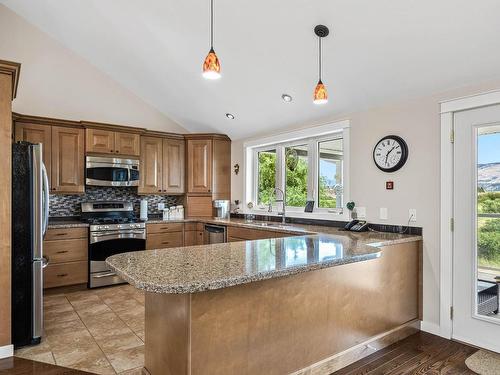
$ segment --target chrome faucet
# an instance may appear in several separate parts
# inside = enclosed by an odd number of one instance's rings
[[[276,198],[276,193],[278,190],[281,194],[281,200],[275,199],[276,202],[282,202],[282,211],[277,213],[280,216],[282,216],[282,223],[285,224],[286,222],[286,194],[282,189],[278,188],[274,188],[273,192],[275,195]]]

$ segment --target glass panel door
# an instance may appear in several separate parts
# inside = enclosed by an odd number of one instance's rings
[[[477,184],[476,227],[477,285],[477,294],[476,313],[482,316],[492,317],[498,319],[499,305],[500,261],[500,125],[476,127],[477,137],[477,162],[476,166]]]

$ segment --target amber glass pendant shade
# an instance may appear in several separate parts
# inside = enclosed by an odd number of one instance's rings
[[[323,104],[328,102],[328,94],[325,85],[321,82],[323,81],[319,80],[315,88],[314,93],[314,97],[313,102],[316,104]]]
[[[203,77],[207,79],[219,79],[221,76],[220,71],[221,69],[219,60],[215,52],[212,48],[207,55],[203,64]]]

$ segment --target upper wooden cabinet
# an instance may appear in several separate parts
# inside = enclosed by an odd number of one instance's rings
[[[97,129],[85,129],[86,137],[86,152],[107,153],[115,153],[115,141],[114,132],[105,130]]]
[[[141,136],[141,143],[140,168],[140,184],[137,191],[142,194],[147,194],[162,193],[162,166],[163,146],[163,142],[162,138]]]
[[[139,134],[128,133],[124,132],[115,132],[114,137],[115,135],[115,153],[124,155],[139,156],[140,154],[140,138]]]
[[[15,118],[15,141],[25,141],[33,143],[42,143],[43,151],[43,160],[46,167],[50,186],[51,193],[83,193],[85,189],[84,182],[84,131],[78,122],[34,117],[34,116],[25,118]]]
[[[188,176],[188,193],[210,193],[212,189],[212,139],[189,139],[187,142],[188,168],[187,166]]]
[[[151,194],[155,193],[170,194],[182,194],[185,190],[184,185],[185,155],[183,139],[176,139],[142,136],[141,141],[140,175],[141,179],[138,191],[141,194]]]
[[[180,194],[185,192],[185,141],[182,139],[163,139],[163,188],[164,192],[172,194]]]
[[[25,141],[36,144],[41,143],[42,145],[42,159],[46,167],[47,173],[50,181],[51,173],[51,137],[52,139],[51,127],[45,125],[26,123],[17,123],[15,129],[15,141]]]
[[[84,180],[84,133],[83,129],[52,126],[52,153],[51,157],[52,161],[51,190],[56,192],[65,193],[82,193],[85,191]]]
[[[106,154],[112,154],[136,156],[140,156],[140,138],[139,134],[123,132],[117,132],[103,129],[91,128],[85,129],[86,135],[86,152]]]

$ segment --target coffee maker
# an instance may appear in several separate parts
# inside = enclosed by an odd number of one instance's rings
[[[214,200],[213,203],[214,214],[214,218],[219,219],[228,219],[230,216],[230,201],[228,200]]]

